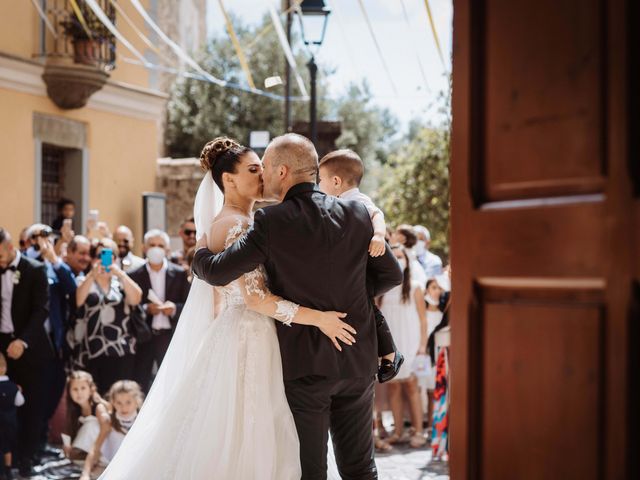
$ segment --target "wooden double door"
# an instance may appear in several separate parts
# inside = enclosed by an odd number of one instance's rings
[[[451,459],[451,480],[639,479],[639,439],[640,317],[640,261],[638,255],[640,219],[640,77],[637,72],[640,53],[640,14],[637,0],[454,0],[452,177],[452,235]]]

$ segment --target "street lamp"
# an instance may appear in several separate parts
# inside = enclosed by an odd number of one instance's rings
[[[299,19],[303,42],[306,45],[311,57],[307,65],[309,69],[311,86],[310,99],[310,139],[315,144],[317,140],[317,103],[316,86],[317,66],[315,62],[315,54],[323,42],[327,25],[328,17],[331,12],[330,8],[326,6],[324,0],[303,0],[297,13]]]

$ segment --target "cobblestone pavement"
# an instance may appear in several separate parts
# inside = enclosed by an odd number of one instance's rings
[[[427,448],[419,449],[413,449],[406,446],[396,446],[392,451],[386,454],[376,454],[376,462],[379,474],[379,480],[449,480],[449,472],[448,463],[441,461],[432,461],[431,450]],[[68,465],[68,461],[50,458],[48,462],[38,468],[38,470],[42,469],[40,475],[31,477],[32,480],[54,480],[62,479],[69,480],[78,478],[79,468]]]
[[[449,472],[448,463],[441,461],[432,461],[431,449],[414,449],[407,447],[397,446],[390,452],[386,454],[376,454],[376,462],[379,474],[379,480],[449,480]]]

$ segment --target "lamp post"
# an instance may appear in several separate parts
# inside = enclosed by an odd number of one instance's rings
[[[300,21],[303,42],[306,45],[311,57],[307,65],[309,69],[311,86],[310,99],[310,140],[315,144],[317,141],[317,93],[316,86],[317,72],[318,68],[315,62],[315,54],[323,42],[327,25],[328,17],[331,11],[325,4],[324,0],[303,0],[297,13]]]

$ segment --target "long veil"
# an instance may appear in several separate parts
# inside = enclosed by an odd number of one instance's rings
[[[180,394],[181,383],[177,381],[188,369],[196,367],[193,363],[194,353],[203,337],[207,328],[214,319],[213,306],[213,288],[202,280],[194,278],[185,304],[170,344],[150,391],[132,428],[126,436],[114,459],[100,478],[101,480],[122,479],[127,478],[128,467],[141,461],[141,456],[150,462],[153,455],[147,448],[148,440],[162,429],[162,419],[171,414],[168,399]],[[200,184],[194,203],[194,217],[198,239],[206,234],[215,217],[223,207],[224,195],[215,184],[211,175],[207,173]]]

